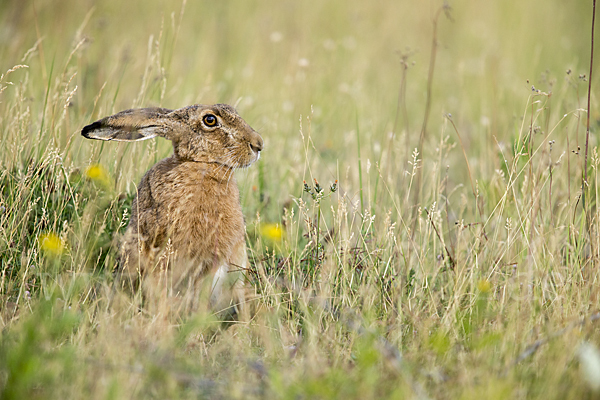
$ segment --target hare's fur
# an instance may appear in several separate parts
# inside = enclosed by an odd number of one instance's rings
[[[239,199],[239,192],[233,174],[234,169],[248,166],[259,158],[263,143],[262,138],[228,105],[218,104],[213,106],[196,105],[174,110],[155,108],[127,110],[105,118],[85,127],[82,131],[83,136],[94,139],[107,140],[136,141],[158,136],[165,137],[173,142],[174,154],[153,166],[142,178],[132,208],[131,218],[121,246],[120,260],[122,275],[136,282],[139,277],[147,280],[146,289],[151,292],[167,285],[173,294],[193,294],[187,299],[196,304],[198,283],[211,271],[213,275],[210,300],[213,309],[227,306],[223,286],[227,283],[233,287],[233,300],[238,303],[244,302],[241,273],[231,274],[232,271],[242,271],[248,267],[245,240],[245,225]]]

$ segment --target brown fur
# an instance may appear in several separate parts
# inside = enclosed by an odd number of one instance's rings
[[[197,287],[196,282],[210,271],[214,271],[211,300],[213,307],[223,304],[221,290],[224,274],[236,269],[246,269],[245,226],[239,200],[239,193],[233,174],[235,168],[246,167],[258,159],[263,145],[262,138],[228,105],[217,104],[212,106],[195,105],[173,111],[160,108],[127,110],[88,125],[82,131],[83,136],[94,139],[134,141],[161,136],[173,141],[174,154],[156,164],[143,176],[132,206],[132,215],[121,248],[121,267],[124,274],[131,278],[153,276],[154,285],[159,285],[156,277],[162,272],[168,271],[168,283],[175,292]],[[243,302],[240,278],[232,283],[235,301]],[[205,119],[208,113],[218,120],[214,127],[208,126]]]

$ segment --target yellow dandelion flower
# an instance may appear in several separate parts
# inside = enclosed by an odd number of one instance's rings
[[[274,242],[279,241],[283,239],[285,233],[280,224],[267,223],[269,224],[262,224],[260,230],[261,236],[266,239]]]
[[[45,234],[40,235],[38,239],[40,246],[41,250],[46,253],[56,256],[61,255],[64,251],[66,246],[64,241],[58,236],[54,233],[50,232]]]
[[[487,280],[481,280],[480,282],[479,280],[478,287],[479,291],[483,293],[487,293],[490,292],[491,288],[491,283]]]
[[[88,167],[85,172],[85,177],[97,183],[107,186],[109,186],[110,182],[108,173],[102,165],[98,164],[93,164]]]

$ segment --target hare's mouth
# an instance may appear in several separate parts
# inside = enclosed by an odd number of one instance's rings
[[[249,149],[247,155],[244,160],[240,160],[239,164],[244,168],[248,167],[253,163],[259,160],[261,154],[261,150],[251,145],[250,144]]]
[[[235,162],[226,162],[218,163],[234,169],[242,169],[247,168],[259,159],[259,155],[255,155],[255,156],[243,159],[239,159],[234,161]]]
[[[250,166],[260,158],[260,153],[259,153],[255,155],[255,156],[248,160],[245,160],[245,162],[241,162],[241,161],[234,167],[237,168],[247,168]]]
[[[254,156],[254,160],[251,162],[255,162],[259,160],[260,158],[261,153],[262,149],[262,143],[258,144],[249,143],[249,146],[250,154]]]
[[[249,145],[247,149],[244,150],[239,148],[232,154],[227,154],[214,161],[225,166],[236,169],[241,169],[249,167],[252,164],[260,159],[261,149],[254,146]]]
[[[251,155],[250,160],[248,165],[249,165],[259,160],[261,152],[259,151],[255,151],[257,152],[252,152]]]

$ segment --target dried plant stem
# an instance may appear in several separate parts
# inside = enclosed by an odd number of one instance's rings
[[[357,144],[358,164],[359,186],[359,190],[361,209],[361,213],[365,212],[364,211],[363,193],[362,174],[361,152],[360,141],[360,130],[358,120],[358,113],[356,116],[356,136]]]
[[[393,163],[392,160],[392,156],[393,142],[397,132],[401,107],[405,126],[405,158],[404,163],[406,164],[410,159],[410,149],[408,129],[409,128],[408,117],[408,113],[406,103],[406,84],[408,65],[407,59],[409,55],[407,54],[401,54],[402,76],[398,91],[396,110],[391,134],[389,138],[386,159],[387,163],[385,175],[386,177],[390,177],[390,170]]]
[[[588,178],[588,156],[590,127],[590,113],[591,91],[593,64],[594,37],[595,19],[595,12],[596,0],[593,0],[593,9],[591,33],[590,67],[588,79],[587,117],[586,120],[586,138],[585,145],[584,168],[581,197],[582,201],[582,210],[585,216],[585,225],[587,229],[589,238],[589,242],[591,250],[591,254],[595,254],[594,248],[594,244],[592,236],[592,220],[591,213],[587,211],[588,204],[586,201],[586,193],[589,187]]]
[[[34,16],[37,39],[36,45],[38,46],[40,62],[41,66],[42,76],[44,80],[48,79],[45,61],[44,53],[44,49],[42,45],[42,36],[39,29],[38,18],[35,2],[32,2],[33,12]]]
[[[473,196],[474,196],[476,210],[478,211],[480,217],[480,221],[484,223],[483,211],[479,201],[478,193],[473,182],[472,173],[466,152],[466,150],[459,131],[453,120],[451,115],[449,113],[446,117],[450,122],[454,129],[458,137],[463,154],[466,164],[470,181]],[[487,240],[487,235],[485,229],[485,224],[482,224],[482,233],[483,237]]]
[[[410,147],[408,130],[409,132],[408,112],[406,104],[406,85],[408,66],[408,58],[410,54],[401,54],[402,75],[401,82],[399,87],[396,110],[392,132],[392,136],[390,139],[390,144],[388,148],[388,160],[391,160],[391,151],[393,138],[397,132],[400,113],[400,109],[402,108],[402,114],[405,132],[405,163],[410,160]],[[389,167],[388,169],[388,175],[389,173]]]
[[[534,135],[534,106],[535,102],[532,97],[531,106],[531,115],[529,131],[529,135],[527,143],[528,149],[527,151],[528,155],[529,170],[528,177],[528,184],[531,189],[531,201],[530,205],[531,209],[531,216],[529,230],[528,241],[529,245],[527,250],[528,254],[528,269],[530,284],[528,285],[531,303],[533,300],[533,262],[534,264],[533,256],[534,251],[533,240],[535,227],[536,207],[535,184],[533,175]]]
[[[425,109],[423,122],[419,140],[419,152],[422,153],[422,149],[427,129],[431,105],[431,96],[433,80],[438,43],[437,39],[438,21],[440,13],[445,9],[442,6],[436,13],[433,20],[433,33],[429,67],[427,83],[427,91]]]
[[[443,240],[443,239],[433,220],[433,217],[426,208],[425,211],[428,217],[429,221],[433,228],[435,232],[447,255],[451,269],[454,269],[455,265],[456,264],[451,252],[450,251]]]
[[[408,113],[406,103],[406,82],[408,66],[408,62],[407,61],[409,54],[401,54],[402,76],[400,85],[398,91],[398,95],[395,115],[393,127],[388,139],[387,151],[385,159],[387,163],[384,176],[378,174],[375,185],[374,196],[375,196],[373,204],[377,204],[378,187],[379,179],[394,179],[390,171],[391,171],[392,165],[396,165],[396,163],[392,161],[392,150],[398,127],[399,116],[401,106],[405,127],[405,158],[403,164],[404,165],[408,164],[410,155],[410,149],[408,129]],[[382,151],[379,158],[379,165],[381,165],[381,161],[383,157],[383,151]],[[385,133],[381,143],[385,143]],[[373,208],[371,213],[375,214],[375,210]],[[404,178],[403,174],[400,175]]]
[[[590,126],[590,114],[591,92],[593,65],[594,36],[595,20],[595,14],[596,0],[593,0],[593,13],[592,17],[591,38],[590,68],[589,72],[588,81],[587,121],[586,130],[585,156],[584,159],[584,180],[582,183],[582,197],[583,201],[582,203],[584,211],[586,210],[586,197],[585,195],[588,184],[588,173],[587,169],[588,155],[589,140]]]
[[[552,195],[553,173],[552,149],[553,142],[554,141],[550,141],[549,144],[549,168],[548,166],[549,172],[549,190],[548,199],[549,209],[551,210],[550,215],[550,226],[554,228],[554,216],[552,212],[553,208]]]
[[[433,30],[431,51],[428,75],[427,84],[427,92],[424,116],[417,150],[419,154],[423,155],[423,145],[425,140],[431,105],[431,96],[435,66],[438,44],[437,36],[438,28],[438,22],[441,12],[445,11],[448,16],[449,7],[445,4],[438,9],[433,19]],[[422,171],[420,167],[417,171],[416,182],[414,194],[412,223],[411,236],[413,236],[415,231],[421,186]]]

